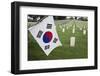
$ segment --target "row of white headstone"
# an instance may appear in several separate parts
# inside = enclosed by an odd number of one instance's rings
[[[62,30],[63,34],[65,31],[65,27],[59,26]],[[86,35],[86,31],[85,26],[83,30],[83,35]],[[72,32],[74,35],[75,31],[75,26],[73,26]],[[81,30],[79,31],[82,31],[82,27],[78,28]],[[66,29],[68,30],[69,27],[67,25]]]
[[[71,37],[70,38],[70,47],[75,47],[75,37],[73,36]],[[83,30],[83,35],[86,35],[86,31],[85,26]],[[75,32],[75,26],[74,24],[72,31],[73,35]],[[62,30],[62,32],[65,32],[65,28],[61,27],[60,25],[60,27]],[[80,27],[81,32],[82,31],[82,27]],[[68,29],[68,25],[66,28],[67,29]]]

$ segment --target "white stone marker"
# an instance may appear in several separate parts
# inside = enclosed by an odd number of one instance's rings
[[[73,35],[75,32],[75,26],[74,24],[72,31]]]
[[[75,31],[75,28],[73,28],[72,32],[74,35]]]
[[[86,30],[83,30],[83,35],[86,35]]]
[[[68,26],[65,28],[68,29]]]
[[[65,29],[63,27],[62,32],[65,32]]]
[[[82,30],[82,28],[79,29]]]
[[[70,47],[74,47],[75,45],[75,37],[71,37],[70,40]]]

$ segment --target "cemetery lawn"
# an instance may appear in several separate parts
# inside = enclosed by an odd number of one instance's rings
[[[60,46],[54,49],[48,56],[46,55],[38,44],[33,37],[29,31],[28,32],[28,59],[29,61],[34,60],[48,60],[63,59],[79,59],[88,58],[88,45],[87,41],[88,43],[87,38],[88,40],[87,36],[88,38],[87,34],[87,25],[88,27],[87,23],[88,25],[87,21],[80,21],[76,20],[78,21],[70,20],[71,21],[65,20],[58,20],[60,21],[55,21],[56,27],[57,32],[60,40],[62,44],[62,46]],[[73,36],[75,37],[75,47],[70,47],[70,37],[74,37]],[[75,26],[75,32],[73,35],[72,31],[74,24]],[[86,31],[86,35],[83,35],[83,29],[85,29]],[[65,32],[62,32],[62,29],[59,27],[62,26],[62,28],[65,28]],[[68,25],[68,29],[66,28]],[[82,30],[79,29],[82,28]]]

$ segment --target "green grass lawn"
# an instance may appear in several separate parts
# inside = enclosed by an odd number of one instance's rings
[[[87,30],[87,23],[88,25],[87,21],[72,21],[74,20],[70,21],[63,21],[59,20],[61,21],[55,21],[56,27],[57,32],[59,37],[62,44],[62,46],[60,46],[54,49],[48,56],[46,55],[38,44],[33,37],[29,31],[28,32],[28,60],[46,60],[61,59],[74,59],[87,58],[88,56],[88,49],[87,32],[86,35],[83,35],[83,31],[78,28],[82,28]],[[75,47],[70,47],[70,37],[71,37],[74,36],[75,38]],[[62,29],[58,26],[62,26],[65,25],[65,32],[62,32]],[[75,34],[72,33],[72,30],[74,24],[76,26],[75,29]],[[67,26],[70,28],[66,29],[66,27]],[[85,25],[85,29],[84,27]]]

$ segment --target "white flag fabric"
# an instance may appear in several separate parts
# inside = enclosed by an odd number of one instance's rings
[[[29,30],[34,38],[42,49],[47,56],[48,56],[53,49],[59,46],[63,46],[62,45],[59,39],[58,35],[56,31],[56,27],[54,21],[53,16],[49,16],[47,17],[41,21],[41,22],[36,25],[29,28]]]

